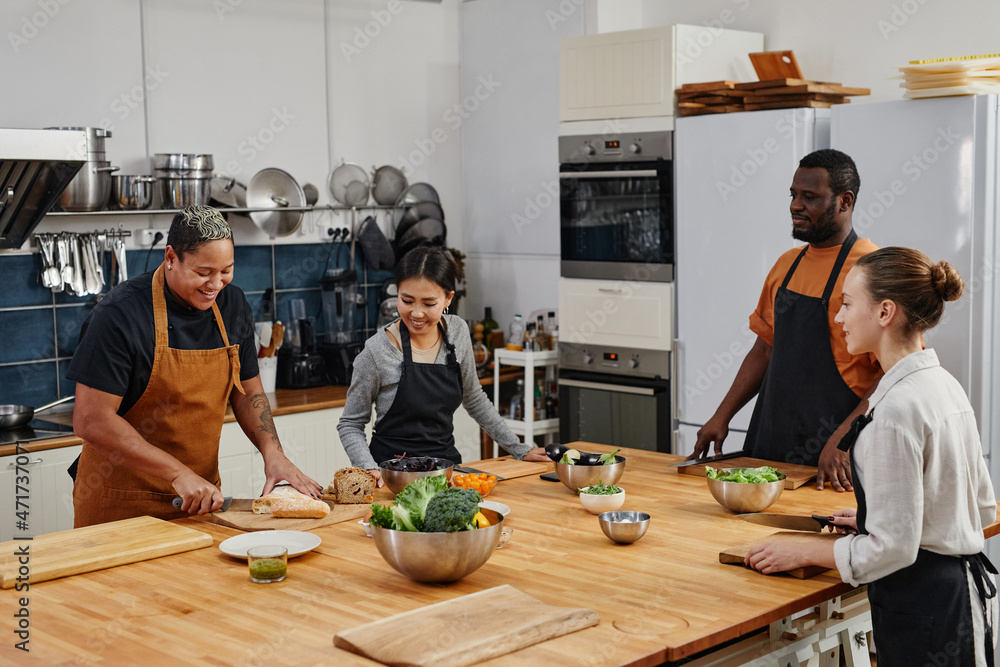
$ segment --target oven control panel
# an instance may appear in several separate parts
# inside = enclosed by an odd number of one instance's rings
[[[670,375],[670,351],[569,343],[560,341],[559,346],[559,368],[581,371],[638,377],[668,379]]]
[[[672,131],[665,130],[640,133],[602,134],[559,136],[558,147],[561,164],[585,164],[591,162],[621,162],[654,160],[658,158],[671,160],[672,152]]]

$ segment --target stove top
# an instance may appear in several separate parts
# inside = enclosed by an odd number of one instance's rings
[[[74,434],[72,426],[57,423],[41,419],[34,419],[28,423],[15,428],[0,429],[0,445],[20,443],[65,436]]]

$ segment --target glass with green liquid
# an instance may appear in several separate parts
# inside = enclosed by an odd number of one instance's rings
[[[260,546],[249,549],[247,554],[249,570],[251,580],[257,583],[268,583],[282,581],[287,575],[287,548],[282,546]]]

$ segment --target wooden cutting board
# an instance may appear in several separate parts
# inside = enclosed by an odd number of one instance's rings
[[[742,565],[746,556],[753,547],[757,545],[775,541],[790,542],[806,544],[818,541],[831,542],[843,536],[835,533],[820,533],[800,531],[782,531],[763,538],[724,550],[719,555],[720,563],[727,564],[737,564]],[[788,571],[787,574],[799,579],[806,579],[828,571],[829,568],[818,566],[807,566]]]
[[[480,470],[509,479],[552,472],[555,464],[540,462],[521,461],[508,457],[500,457],[461,465]]]
[[[388,665],[455,667],[473,664],[510,653],[519,649],[598,624],[600,619],[596,611],[590,609],[562,607],[549,605],[509,585],[503,585],[472,594],[423,607],[341,632],[334,637],[334,645]]]
[[[819,470],[815,467],[777,462],[747,457],[738,457],[717,462],[713,467],[717,469],[728,468],[754,468],[766,465],[773,467],[786,475],[784,489],[795,489],[809,482],[817,476]],[[678,468],[679,473],[705,477],[705,464],[695,464]]]
[[[282,530],[306,531],[346,521],[361,519],[370,512],[370,503],[358,504],[336,504],[330,499],[325,500],[331,508],[330,514],[322,518],[277,518],[267,514],[253,514],[251,507],[252,499],[234,499],[229,509],[225,512],[220,512],[204,515],[204,520],[220,525],[247,531]],[[376,489],[375,501],[390,501],[393,495],[385,489]]]
[[[103,569],[211,546],[214,538],[205,533],[148,516],[134,518],[37,536],[30,540],[14,540],[0,544],[0,588],[7,589],[14,587],[17,582],[21,549],[28,548],[29,584]]]
[[[747,54],[760,81],[782,78],[792,78],[801,79],[802,76],[793,52],[789,51],[778,51],[751,53]]]

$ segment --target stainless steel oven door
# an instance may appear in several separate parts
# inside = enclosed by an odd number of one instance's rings
[[[560,370],[559,385],[560,440],[565,443],[582,441],[670,453],[671,448],[670,387],[668,380],[652,380],[584,372]]]

